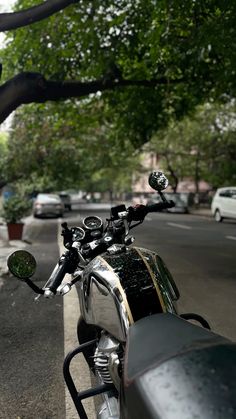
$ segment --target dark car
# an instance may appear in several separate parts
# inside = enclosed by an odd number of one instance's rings
[[[71,211],[72,207],[71,203],[71,199],[70,195],[66,192],[61,192],[60,191],[59,196],[62,201],[64,205],[65,209]]]

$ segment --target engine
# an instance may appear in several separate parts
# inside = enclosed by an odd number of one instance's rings
[[[120,342],[115,339],[106,332],[102,332],[94,357],[94,361],[96,373],[102,383],[111,384],[112,382],[117,390],[118,390],[120,386],[120,378],[122,370],[123,361],[123,352],[121,347]],[[100,407],[98,415],[98,419],[118,419],[119,415],[118,398],[112,394],[106,393],[102,396],[104,401]]]

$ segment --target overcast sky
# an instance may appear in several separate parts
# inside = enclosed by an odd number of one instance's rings
[[[13,4],[16,1],[14,0],[0,0],[0,12],[4,12],[2,11],[6,12],[11,11],[11,8]]]
[[[7,12],[11,12],[12,6],[15,2],[15,0],[0,0],[0,13]],[[4,36],[4,34],[3,33],[0,33],[0,48],[3,42]]]

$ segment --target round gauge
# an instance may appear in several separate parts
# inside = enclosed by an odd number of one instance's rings
[[[85,231],[80,227],[74,227],[73,230],[73,239],[78,241],[83,239],[85,236]]]
[[[96,216],[89,216],[85,218],[84,217],[83,223],[86,228],[90,230],[93,230],[98,229],[103,226],[101,225],[103,224],[102,219]]]

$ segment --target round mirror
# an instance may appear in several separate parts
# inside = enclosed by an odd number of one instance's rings
[[[18,250],[14,252],[8,257],[7,263],[9,270],[13,275],[20,279],[25,280],[29,278],[35,273],[36,269],[36,261],[33,255],[30,253],[24,250]]]
[[[168,180],[164,173],[160,171],[154,171],[156,172],[152,172],[149,176],[149,184],[154,190],[161,191],[167,188],[168,184]]]

